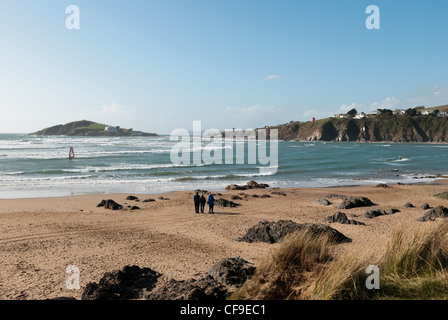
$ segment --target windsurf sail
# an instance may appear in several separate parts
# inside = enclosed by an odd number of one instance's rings
[[[71,160],[75,157],[75,153],[74,152],[73,147],[71,147],[69,153],[69,160]]]

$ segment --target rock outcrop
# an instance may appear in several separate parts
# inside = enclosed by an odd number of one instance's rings
[[[137,299],[142,298],[143,292],[152,290],[161,274],[149,268],[141,268],[137,266],[126,266],[121,270],[105,273],[98,283],[91,282],[87,284],[82,293],[82,300],[114,300]]]
[[[237,239],[237,241],[242,241],[251,243],[254,242],[277,243],[281,241],[285,236],[296,231],[309,230],[314,235],[318,236],[323,234],[327,234],[332,242],[336,243],[349,242],[351,240],[338,231],[328,226],[321,224],[302,223],[304,224],[296,223],[290,220],[281,220],[274,222],[262,221],[250,228],[244,236]]]
[[[437,207],[430,210],[425,213],[424,216],[416,220],[419,221],[423,221],[421,222],[429,221],[433,221],[437,219],[438,218],[447,218],[448,216],[448,208],[447,208],[443,206],[437,206]]]
[[[238,287],[242,285],[248,278],[252,277],[255,271],[255,266],[247,261],[239,257],[234,258],[229,258],[223,259],[216,263],[208,273],[208,277],[209,276],[223,284]]]
[[[365,225],[365,223],[350,219],[349,220],[345,214],[346,213],[340,212],[335,213],[335,214],[324,219],[324,222],[335,223],[347,224],[356,225]]]
[[[99,207],[103,207],[106,209],[115,210],[119,210],[123,209],[123,206],[115,202],[114,200],[110,199],[108,200],[103,200],[96,206]]]
[[[269,188],[269,185],[261,183],[256,183],[258,182],[251,180],[253,181],[249,181],[246,185],[239,185],[233,184],[229,185],[224,189],[229,190],[243,190],[256,189],[260,189]]]

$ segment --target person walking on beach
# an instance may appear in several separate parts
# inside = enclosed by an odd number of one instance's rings
[[[197,191],[195,197],[194,195],[194,200],[195,212],[198,213],[199,213],[200,197]]]
[[[214,198],[211,192],[208,197],[209,211],[210,214],[213,214],[214,212]]]
[[[205,194],[202,194],[200,200],[200,209],[201,213],[204,213],[205,203],[206,205],[206,199],[204,195]]]

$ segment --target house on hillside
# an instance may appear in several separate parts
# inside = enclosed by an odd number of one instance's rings
[[[377,109],[372,111],[368,114],[371,116],[375,116],[380,114],[381,112],[381,110],[379,109]]]
[[[366,114],[363,112],[357,114],[352,118],[355,119],[362,119],[366,117]]]
[[[396,115],[403,115],[405,114],[405,110],[403,109],[397,109],[393,111],[393,114]]]
[[[336,114],[332,117],[337,118],[346,118],[351,117],[347,114]]]
[[[118,134],[118,131],[117,127],[110,126],[106,126],[105,128],[105,132],[109,133],[113,133]]]
[[[434,110],[423,110],[421,114],[426,116],[434,114]]]

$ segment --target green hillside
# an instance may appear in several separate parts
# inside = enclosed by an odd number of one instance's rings
[[[147,133],[139,131],[135,131],[132,129],[126,129],[118,127],[108,126],[108,125],[86,120],[85,120],[71,122],[63,125],[58,125],[43,129],[34,133],[31,133],[31,135],[53,135],[76,136],[155,136],[158,134],[152,133]],[[111,127],[111,130],[107,131],[106,128]]]

